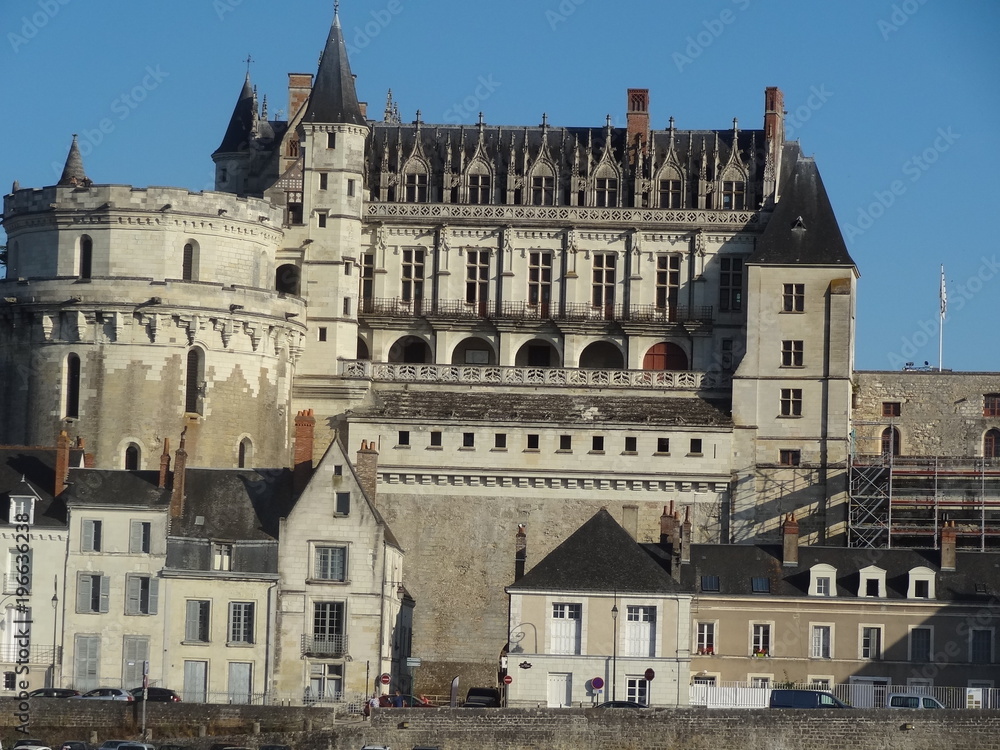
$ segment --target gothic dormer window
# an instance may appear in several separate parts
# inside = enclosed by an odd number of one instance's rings
[[[746,205],[745,200],[745,181],[723,181],[722,185],[721,202],[720,208],[723,210],[744,210]]]
[[[425,203],[428,202],[428,176],[426,172],[411,172],[404,175],[405,202]]]
[[[595,206],[600,207],[616,207],[618,204],[618,195],[619,185],[617,177],[606,176],[596,178],[595,195]]]
[[[551,168],[545,165],[540,165],[533,172],[530,183],[530,201],[531,205],[555,205],[555,178]]]
[[[486,204],[490,203],[490,191],[491,183],[490,176],[482,167],[474,173],[468,174],[468,202],[471,204]]]

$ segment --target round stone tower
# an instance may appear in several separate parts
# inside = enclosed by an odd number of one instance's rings
[[[8,276],[0,281],[0,444],[48,444],[61,429],[84,438],[99,467],[157,469],[164,438],[177,437],[186,426],[189,464],[215,467],[286,466],[289,459],[288,415],[294,366],[302,347],[305,313],[303,299],[273,290],[275,252],[282,242],[281,214],[264,201],[222,193],[192,193],[184,189],[94,184],[86,177],[75,138],[62,178],[56,186],[16,190],[4,198],[4,224],[8,237]]]

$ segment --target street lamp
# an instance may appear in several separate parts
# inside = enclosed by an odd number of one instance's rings
[[[59,600],[57,592],[58,590],[58,578],[54,576],[54,593],[51,601],[53,609],[53,632],[52,647],[53,651],[52,656],[51,679],[51,687],[56,687],[56,681],[57,643],[56,645],[57,635],[58,607]]]
[[[616,601],[611,610],[611,614],[613,622],[613,650],[612,673],[612,701],[616,701],[616,687],[617,665],[617,620],[619,612]]]

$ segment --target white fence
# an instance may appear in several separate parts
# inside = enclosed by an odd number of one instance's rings
[[[829,688],[821,685],[800,684],[787,686],[799,689],[827,689],[843,702],[855,708],[885,708],[887,695],[895,693],[917,693],[934,697],[947,708],[1000,708],[1000,688],[981,688],[896,686],[865,681],[835,685]],[[741,683],[721,683],[716,685],[696,684],[690,686],[689,699],[691,705],[709,708],[766,708],[769,702],[772,687],[754,687]]]

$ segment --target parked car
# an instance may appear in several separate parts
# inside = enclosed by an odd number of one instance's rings
[[[151,744],[134,742],[130,742],[118,746],[117,750],[155,750],[155,747]]]
[[[58,748],[58,750],[94,750],[92,745],[84,741],[64,741]]]
[[[619,700],[612,701],[607,701],[596,706],[598,708],[647,708],[644,704],[635,701]]]
[[[430,702],[421,697],[407,694],[398,696],[392,695],[384,695],[379,697],[379,703],[380,707],[394,707],[394,699],[398,697],[402,700],[403,707],[431,707]]]
[[[286,745],[275,745],[261,745],[258,750],[292,750],[290,746]],[[163,750],[162,745],[160,750]]]
[[[930,696],[914,693],[899,693],[895,694],[888,694],[886,702],[886,707],[896,709],[944,709],[945,707],[936,699]]]
[[[132,695],[128,691],[117,688],[97,688],[78,696],[73,697],[80,699],[106,700],[131,702],[134,700]]]
[[[824,709],[822,708],[841,709],[849,707],[829,692],[817,690],[803,689],[773,689],[771,693],[769,703],[770,708]]]
[[[467,693],[465,705],[476,704],[469,707],[499,707],[501,703],[500,691],[496,688],[486,687],[470,687]]]
[[[130,744],[134,741],[130,740],[113,739],[104,741],[98,750],[117,750],[121,745]]]
[[[65,688],[48,687],[34,690],[28,693],[28,698],[65,698],[79,696],[81,691]]]
[[[159,750],[191,750],[190,746],[177,744],[164,744],[159,746]]]
[[[173,690],[161,687],[149,687],[147,690],[147,700],[150,702],[181,702],[181,697]],[[143,701],[143,687],[138,687],[129,691],[136,701]]]
[[[38,739],[24,738],[16,741],[13,746],[13,750],[17,750],[19,748],[38,748],[47,747],[47,743]]]

